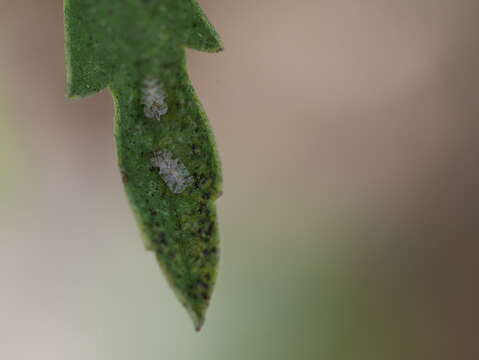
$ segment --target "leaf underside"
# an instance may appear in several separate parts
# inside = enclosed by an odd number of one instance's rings
[[[170,285],[191,316],[197,329],[201,328],[214,286],[218,261],[218,229],[214,202],[221,193],[221,174],[220,165],[211,128],[187,74],[185,48],[190,47],[201,51],[216,52],[222,49],[221,40],[195,0],[65,0],[65,30],[67,77],[67,95],[71,98],[82,98],[108,88],[113,95],[116,113],[115,132],[119,165],[125,189],[143,235],[146,248],[154,252]]]

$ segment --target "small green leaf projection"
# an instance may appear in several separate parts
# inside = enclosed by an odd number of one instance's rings
[[[110,89],[114,99],[116,112],[115,136],[120,170],[125,188],[143,235],[146,248],[154,252],[170,285],[191,316],[197,330],[202,327],[215,281],[218,261],[218,233],[214,201],[221,195],[221,170],[214,139],[206,116],[187,75],[185,48],[189,47],[200,51],[217,52],[223,49],[218,35],[195,0],[65,0],[65,26],[67,70],[67,90],[69,98],[82,98],[106,88]]]

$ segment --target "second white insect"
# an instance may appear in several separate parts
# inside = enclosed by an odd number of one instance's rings
[[[142,95],[142,102],[144,106],[144,112],[145,116],[151,119],[155,119],[159,121],[163,115],[165,115],[168,111],[168,105],[166,101],[167,95],[162,84],[158,80],[154,79],[147,79],[143,82]]]

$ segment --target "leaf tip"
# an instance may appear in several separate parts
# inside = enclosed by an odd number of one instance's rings
[[[205,318],[204,317],[198,320],[199,321],[194,321],[194,324],[196,332],[200,332],[205,322]]]
[[[206,319],[205,315],[206,309],[202,307],[200,307],[194,306],[198,304],[189,304],[187,303],[184,305],[193,323],[194,327],[197,332],[201,331],[205,323]]]

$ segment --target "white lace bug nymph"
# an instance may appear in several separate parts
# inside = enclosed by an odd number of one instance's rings
[[[161,116],[165,115],[168,111],[168,106],[166,101],[167,95],[164,90],[163,86],[158,80],[154,79],[147,79],[143,81],[142,96],[142,103],[144,106],[144,113],[147,118],[159,120],[161,119]]]
[[[179,159],[174,159],[171,153],[167,151],[160,150],[153,153],[153,158],[150,160],[153,166],[159,169],[159,174],[171,191],[176,194],[180,194],[192,183],[193,179],[189,172],[184,165]]]

